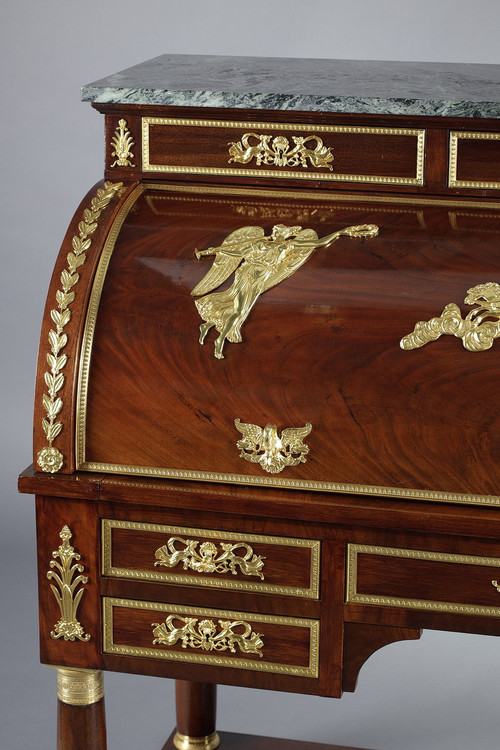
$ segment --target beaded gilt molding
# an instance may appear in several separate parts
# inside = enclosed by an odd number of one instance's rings
[[[65,329],[71,319],[71,307],[76,295],[75,288],[80,278],[78,271],[85,263],[92,241],[92,236],[96,230],[103,210],[108,206],[112,198],[123,189],[122,183],[105,182],[104,188],[99,188],[95,196],[91,199],[90,206],[84,210],[82,219],[78,225],[78,232],[72,237],[72,250],[67,255],[67,265],[60,274],[60,287],[56,292],[56,305],[49,314],[55,327],[49,330],[48,339],[50,350],[47,354],[47,363],[49,368],[44,374],[44,380],[47,390],[43,395],[43,405],[46,415],[42,420],[42,426],[48,444],[37,453],[37,462],[40,469],[45,472],[52,473],[58,472],[63,467],[64,455],[53,444],[63,428],[63,423],[58,417],[65,405],[58,394],[63,387],[65,381],[64,370],[69,357],[62,352],[68,342],[68,336]]]

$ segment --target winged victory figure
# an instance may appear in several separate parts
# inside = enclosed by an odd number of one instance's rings
[[[307,261],[315,249],[327,246],[343,235],[353,238],[375,237],[378,233],[378,227],[374,224],[351,226],[332,233],[322,238],[312,229],[304,229],[300,226],[288,226],[278,224],[272,227],[271,236],[265,236],[265,230],[258,226],[248,226],[235,230],[225,238],[221,245],[196,252],[196,258],[212,255],[216,256],[211,268],[192,291],[192,296],[201,296],[195,303],[203,322],[200,326],[199,343],[203,344],[209,330],[213,327],[220,333],[215,342],[215,355],[219,360],[223,358],[224,341],[241,342],[241,328],[260,295],[290,276]],[[227,280],[234,272],[234,281],[227,290],[211,293]]]

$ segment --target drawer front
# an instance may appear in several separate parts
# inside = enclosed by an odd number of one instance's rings
[[[451,131],[450,136],[449,173],[449,187],[456,188],[487,189],[500,190],[500,133],[486,132]]]
[[[319,598],[320,541],[246,534],[145,523],[105,519],[102,523],[103,545],[103,575],[122,578],[266,593],[275,593],[280,595],[315,599]]]
[[[341,126],[196,120],[152,117],[142,117],[142,149],[143,171],[158,173],[207,174],[226,176],[264,177],[342,182],[422,186],[424,182],[425,131],[420,129]]]
[[[346,602],[352,603],[449,613],[495,617],[500,617],[500,594],[495,584],[500,576],[500,559],[408,549],[352,544],[348,546],[348,564]]]
[[[105,597],[103,603],[103,647],[105,653],[252,670],[281,674],[317,678],[319,669],[319,622],[315,620],[201,608],[185,607],[181,605],[110,598]]]

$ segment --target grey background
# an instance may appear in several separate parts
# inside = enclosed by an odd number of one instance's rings
[[[55,747],[55,673],[38,664],[33,498],[16,495],[16,474],[31,462],[32,396],[41,315],[52,267],[69,220],[82,196],[101,177],[103,166],[103,117],[79,100],[79,86],[164,52],[186,53],[499,63],[500,5],[497,0],[310,0],[306,3],[289,0],[184,0],[178,3],[167,0],[86,0],[4,0],[0,12],[1,96],[0,167],[2,171],[0,274],[1,343],[1,460],[0,743],[1,750],[48,750]],[[500,639],[425,631],[421,641],[390,645],[373,656],[362,670],[356,694],[346,694],[341,701],[231,688],[220,688],[218,728],[388,750],[497,750],[499,733],[498,678]],[[109,750],[159,749],[174,726],[173,682],[165,680],[109,674],[106,678]]]

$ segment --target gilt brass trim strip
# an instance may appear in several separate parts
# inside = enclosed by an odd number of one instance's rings
[[[101,256],[94,279],[83,332],[82,346],[80,355],[76,407],[75,453],[77,469],[84,462],[85,452],[85,429],[89,374],[94,334],[100,300],[109,262],[120,231],[127,215],[138,198],[144,190],[143,186],[139,184],[129,195],[119,210],[104,244]]]
[[[319,674],[319,621],[309,619],[238,612],[197,607],[188,607],[182,605],[103,597],[103,649],[104,653],[143,657],[197,664],[209,664],[214,666],[246,669],[287,675],[317,678]],[[240,658],[233,658],[216,655],[170,651],[159,649],[115,644],[113,636],[113,610],[118,607],[151,611],[153,613],[162,612],[170,614],[191,615],[208,618],[212,617],[272,624],[296,627],[308,628],[310,633],[309,665],[305,667],[276,663],[262,659],[256,660]]]
[[[401,196],[346,193],[322,191],[281,189],[273,188],[254,188],[234,186],[230,186],[179,185],[151,182],[141,184],[142,190],[152,190],[173,193],[196,193],[204,195],[242,196],[268,198],[292,198],[298,200],[320,201],[335,204],[339,202],[364,203],[375,203],[397,205],[445,206],[457,208],[463,208],[488,209],[494,211],[500,211],[500,203],[496,200],[476,200],[451,198],[445,198]]]
[[[434,600],[426,600],[367,594],[361,594],[357,592],[357,574],[358,554],[378,555],[395,558],[402,558],[491,567],[500,569],[500,558],[494,558],[408,549],[356,544],[348,544],[347,556],[346,589],[346,604],[365,604],[369,605],[461,614],[494,617],[500,617],[500,607],[487,607],[479,605],[470,605],[457,602],[445,602]]]
[[[500,506],[500,497],[492,495],[479,495],[407,488],[401,488],[307,480],[297,480],[274,477],[181,470],[154,467],[134,466],[85,461],[77,468],[87,471],[142,476],[154,478],[169,478],[228,484],[238,484],[281,487],[289,489],[303,489],[322,492],[337,492],[343,494],[366,494],[387,497],[393,497],[440,502],[487,505],[492,506]]]
[[[320,541],[314,540],[247,534],[243,535],[230,532],[127,521],[102,519],[103,575],[137,580],[178,583],[196,586],[267,593],[275,593],[286,596],[319,599]],[[189,576],[181,573],[124,568],[120,568],[112,566],[112,532],[113,528],[169,535],[197,536],[207,539],[222,538],[229,541],[242,541],[254,544],[264,544],[290,548],[290,555],[297,548],[306,548],[310,550],[310,588],[286,586],[246,580],[220,579],[210,576]]]
[[[106,241],[93,285],[83,337],[78,389],[75,438],[77,470],[162,478],[169,478],[208,482],[278,487],[345,494],[375,495],[380,497],[401,498],[458,504],[470,504],[492,506],[500,506],[500,496],[417,489],[319,481],[300,480],[239,474],[231,474],[130,465],[116,464],[86,460],[85,447],[86,413],[90,359],[98,307],[107,269],[119,232],[129,210],[143,192],[149,190],[188,194],[264,196],[272,198],[291,197],[298,199],[319,200],[334,203],[342,201],[390,204],[443,206],[495,210],[500,210],[500,204],[486,201],[469,201],[426,198],[332,194],[302,191],[268,190],[244,188],[172,185],[151,182],[141,184],[132,192],[119,211]]]
[[[458,144],[459,140],[500,140],[500,133],[488,132],[451,131],[449,145],[449,160],[448,187],[459,188],[486,189],[500,189],[500,182],[461,180],[457,180],[458,158]]]
[[[142,160],[144,172],[192,174],[208,174],[222,176],[241,176],[281,178],[289,179],[356,182],[380,184],[424,186],[425,129],[424,129],[316,125],[281,123],[267,123],[209,120],[197,120],[177,118],[142,117]],[[178,166],[152,164],[150,160],[150,125],[159,125],[189,127],[232,128],[242,131],[249,130],[296,131],[326,133],[343,133],[398,136],[414,136],[417,141],[417,149],[415,161],[415,177],[398,177],[371,175],[363,175],[297,171],[281,172],[276,170],[262,169],[218,168],[214,167]]]

